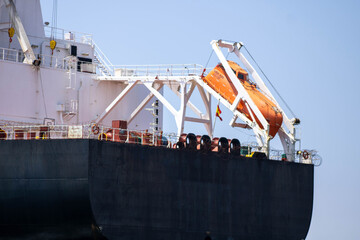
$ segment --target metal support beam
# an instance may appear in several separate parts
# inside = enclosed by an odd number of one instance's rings
[[[177,115],[175,117],[176,123],[178,128],[178,132],[177,133],[179,137],[183,132],[185,116],[186,112],[187,97],[186,92],[186,83],[182,82],[180,84],[181,97],[180,95],[180,108]]]
[[[294,127],[292,124],[284,111],[282,111],[280,106],[276,100],[263,81],[259,75],[253,67],[239,50],[239,48],[235,47],[234,52],[240,60],[242,62],[253,78],[260,90],[276,105],[281,112],[283,116],[283,119],[284,123],[292,135],[294,132]]]
[[[136,108],[131,114],[127,122],[129,125],[133,120],[148,103],[152,98],[154,95],[151,91],[144,99]],[[154,90],[159,91],[163,86],[163,84],[159,84],[153,88],[156,89]]]
[[[116,106],[129,92],[138,82],[139,81],[135,81],[135,82],[128,84],[126,88],[122,91],[121,92],[105,110],[97,119],[97,120],[94,122],[99,123],[113,110]]]
[[[195,86],[193,84],[190,89],[192,88],[193,88],[191,91],[189,90],[187,94],[187,107],[189,107],[198,117],[202,117],[203,115],[199,109],[190,101],[189,100],[194,89],[193,87]],[[177,89],[176,86],[168,84],[167,85],[174,94],[176,94],[180,99],[181,95]],[[180,88],[180,85],[179,86]]]
[[[251,129],[251,127],[247,124],[240,123],[236,123],[236,121],[238,117],[235,114],[229,123],[230,126],[233,127],[237,127],[247,129]]]
[[[222,47],[223,46],[229,48],[229,51],[233,51],[235,46],[231,45],[231,48],[225,45],[223,43],[220,39],[219,41],[212,41],[211,44],[214,50],[223,66],[225,71],[234,85],[237,90],[239,95],[249,104],[252,110],[255,114],[261,123],[264,128],[264,129],[268,129],[268,123],[258,108],[252,100],[249,95],[235,75],[228,63],[225,57],[221,51],[219,47],[219,45],[223,44]],[[237,100],[239,101],[239,99],[237,96]]]
[[[211,95],[207,92],[205,93],[204,89],[200,87],[197,85],[199,92],[205,106],[206,111],[206,115],[205,118],[209,119],[209,122],[204,124],[209,136],[212,138],[213,136],[212,116],[211,105]]]
[[[282,113],[284,124],[290,132],[288,134],[283,128],[279,129],[278,134],[282,144],[285,152],[289,161],[295,161],[295,146],[296,142],[295,135],[295,128],[293,124],[286,114],[282,109],[274,97],[261,78],[254,68],[240,51],[242,44],[240,43],[235,43],[233,50],[236,55],[240,60],[251,75],[254,80],[261,91],[277,106],[278,110]]]
[[[184,94],[186,94],[186,98],[185,101],[188,102],[195,88],[196,84],[195,82],[191,82],[190,89]]]
[[[185,117],[185,121],[189,121],[194,122],[206,124],[211,123],[209,119],[196,118],[190,117]]]
[[[253,120],[253,123],[251,127],[255,130],[256,130],[256,132],[254,131],[256,135],[257,139],[259,145],[266,148],[267,150],[268,148],[269,150],[268,145],[264,144],[267,143],[267,139],[269,138],[267,132],[268,134],[268,129],[262,130],[257,123],[252,111],[247,102],[245,102],[245,106],[246,106],[250,115]]]
[[[184,121],[188,121],[202,123],[204,124],[207,131],[210,136],[212,132],[212,127],[211,106],[211,98],[210,94],[204,92],[204,90],[200,87],[199,86],[195,80],[191,84],[190,89],[187,91],[186,96],[186,106],[190,108],[198,117],[199,118],[186,117],[185,116]],[[198,86],[198,89],[204,103],[206,110],[206,114],[204,114],[192,103],[189,100],[196,86]],[[176,86],[168,84],[169,87],[180,99],[182,95],[179,92]]]
[[[288,161],[295,161],[295,143],[296,143],[295,139],[293,139],[292,140],[291,135],[287,134],[283,128],[281,127],[278,132],[282,145]]]
[[[144,85],[149,89],[151,93],[153,93],[156,98],[171,112],[175,117],[178,113],[172,105],[154,88],[152,87],[152,83],[150,82],[144,83]]]
[[[195,78],[195,79],[200,87],[199,89],[203,88],[208,94],[213,96],[216,99],[220,100],[220,103],[224,105],[226,108],[231,109],[231,105],[228,101],[221,97],[221,95],[214,90],[203,81],[202,80],[201,78]],[[239,117],[239,118],[250,126],[252,126],[252,121],[245,116],[246,115],[236,110],[234,110],[234,114]],[[209,107],[211,106],[210,101],[209,99]],[[211,117],[211,114],[210,115]]]

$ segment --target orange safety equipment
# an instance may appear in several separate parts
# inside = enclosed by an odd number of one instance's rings
[[[303,153],[304,154],[302,154],[304,159],[308,159],[310,154],[308,153],[309,152],[305,150]]]
[[[91,128],[92,132],[96,135],[99,134],[100,129],[98,125],[97,124],[93,124]]]
[[[270,128],[269,131],[269,135],[272,139],[275,136],[282,124],[283,117],[282,114],[274,102],[273,102],[260,91],[254,83],[250,82],[247,72],[243,69],[236,63],[228,60],[228,62],[231,68],[242,85],[249,95],[252,100],[269,124]],[[218,64],[207,76],[202,78],[204,82],[205,82],[231,104],[233,103],[238,93],[238,92],[234,85],[226,73],[224,68],[222,64]],[[253,110],[250,108],[251,114],[247,107],[244,100],[241,100],[237,106],[237,110],[245,115],[249,120],[254,121],[258,124],[260,128],[264,129],[260,121],[256,116]],[[253,115],[255,119],[252,119]]]

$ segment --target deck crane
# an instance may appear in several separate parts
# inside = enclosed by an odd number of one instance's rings
[[[36,62],[36,58],[25,30],[25,29],[20,18],[18,14],[14,3],[13,0],[0,0],[0,5],[5,4],[5,5],[9,12],[9,17],[11,22],[14,27],[18,40],[23,51],[25,58],[24,62],[28,64],[39,64]]]

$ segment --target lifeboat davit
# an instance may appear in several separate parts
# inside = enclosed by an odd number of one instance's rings
[[[243,69],[236,63],[231,61],[227,61],[234,72],[236,76],[243,86],[253,101],[269,124],[270,126],[269,134],[272,139],[275,136],[282,124],[283,117],[281,113],[273,102],[261,92],[259,90],[256,85],[249,80],[248,73]],[[223,68],[222,64],[218,64],[206,77],[203,77],[203,81],[205,82],[225,99],[232,104],[234,101],[238,93],[234,85],[226,73],[224,68]],[[245,114],[248,119],[253,120],[243,100],[241,100],[237,106],[237,110],[242,113]],[[251,109],[252,115],[255,116],[255,120],[259,126],[262,130],[264,127]]]

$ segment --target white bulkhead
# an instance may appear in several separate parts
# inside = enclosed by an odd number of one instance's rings
[[[56,124],[84,124],[94,122],[127,85],[123,83],[97,80],[96,75],[102,73],[96,69],[96,64],[102,64],[96,54],[96,48],[91,35],[58,29],[53,29],[53,37],[57,43],[53,53],[50,48],[51,28],[44,25],[39,0],[19,0],[15,1],[16,11],[20,18],[36,58],[41,62],[40,67],[24,63],[24,55],[16,32],[10,44],[9,40],[8,29],[15,26],[9,16],[9,10],[4,1],[0,0],[0,112],[0,123],[29,123],[42,124],[46,118],[54,119]],[[100,123],[111,127],[111,120],[128,120],[131,114],[149,92],[144,86],[138,84]],[[129,125],[129,129],[148,129],[153,121],[153,115],[148,111],[142,110]],[[159,110],[159,128],[162,129],[162,111]],[[155,99],[148,103],[147,107],[150,108]]]

